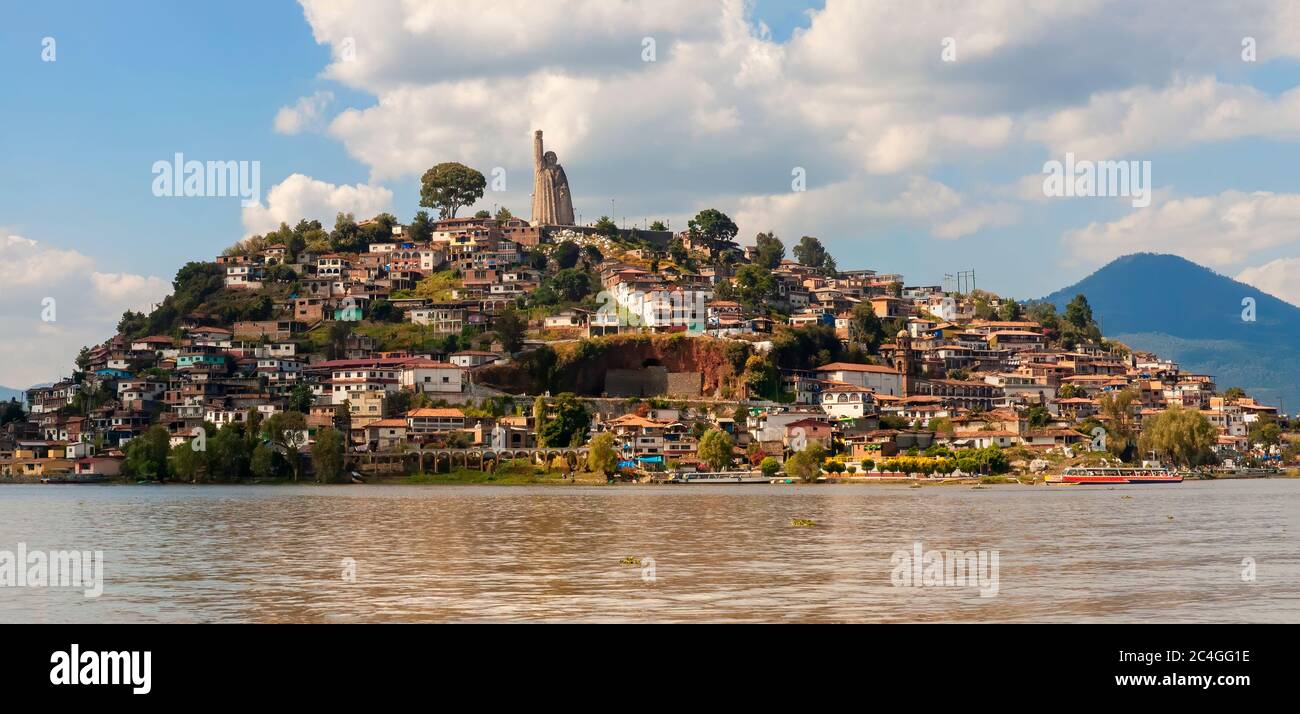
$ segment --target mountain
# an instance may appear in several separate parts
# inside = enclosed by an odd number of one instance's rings
[[[1178,256],[1142,253],[1120,257],[1077,283],[1042,298],[1062,309],[1078,293],[1085,294],[1104,335],[1137,349],[1150,351],[1179,363],[1185,371],[1213,374],[1220,390],[1237,385],[1262,402],[1282,406],[1285,411],[1296,411],[1300,404],[1300,308]],[[1243,299],[1254,298],[1254,321],[1244,319]]]
[[[22,402],[25,398],[25,391],[23,390],[16,389],[0,386],[0,401],[8,401],[11,399],[17,399]]]

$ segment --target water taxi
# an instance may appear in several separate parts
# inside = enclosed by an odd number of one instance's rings
[[[762,484],[771,483],[771,479],[763,475],[761,471],[726,471],[722,472],[692,472],[679,474],[669,479],[668,483],[695,484],[725,483]]]
[[[1156,462],[1144,462],[1142,466],[1076,466],[1068,467],[1060,475],[1048,475],[1044,481],[1050,485],[1114,485],[1168,483],[1182,483],[1183,475],[1167,468]]]

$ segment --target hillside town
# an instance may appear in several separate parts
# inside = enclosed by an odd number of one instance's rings
[[[439,164],[423,176],[421,211],[407,224],[386,213],[361,221],[341,213],[331,231],[312,219],[243,240],[210,260],[186,264],[176,275],[172,294],[148,313],[126,312],[110,339],[82,350],[70,375],[5,405],[0,433],[0,478],[11,481],[173,480],[180,481],[367,480],[520,470],[539,477],[660,480],[678,473],[748,471],[803,481],[1012,474],[1029,478],[1068,463],[1135,463],[1155,459],[1211,474],[1296,465],[1295,429],[1278,408],[1158,356],[1104,338],[1083,294],[1064,307],[1015,301],[965,284],[915,285],[899,274],[861,268],[842,270],[816,237],[786,243],[769,232],[741,245],[735,223],[722,211],[705,209],[676,231],[659,221],[629,228],[608,217],[576,226],[567,179],[538,134],[533,219],[516,218],[506,209],[455,216],[483,196],[484,176],[460,164]]]

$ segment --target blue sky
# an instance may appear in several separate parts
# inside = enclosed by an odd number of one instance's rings
[[[1300,176],[1295,171],[1300,121],[1300,26],[1287,2],[1212,5],[1193,18],[1172,2],[1146,3],[1139,12],[1112,2],[1027,10],[1018,3],[754,2],[570,2],[398,3],[385,0],[214,3],[13,3],[0,10],[0,157],[0,264],[11,294],[0,320],[12,335],[30,331],[42,296],[62,297],[59,323],[38,325],[30,344],[0,348],[0,384],[20,385],[64,373],[76,346],[104,339],[117,313],[155,301],[183,262],[210,257],[242,237],[305,214],[331,223],[336,210],[391,211],[406,221],[417,209],[419,172],[443,159],[506,169],[511,189],[481,201],[527,213],[529,132],[540,127],[567,170],[584,223],[614,207],[619,221],[669,220],[677,227],[700,208],[716,207],[737,218],[743,243],[771,228],[791,246],[802,235],[819,235],[845,267],[902,272],[914,283],[938,284],[944,274],[974,268],[983,287],[1020,298],[1040,296],[1076,280],[1118,255],[1139,250],[1177,253],[1298,303]],[[1070,150],[1086,158],[1152,161],[1155,199],[1146,209],[1115,198],[1045,198],[1037,187],[1043,163]],[[151,195],[151,165],[180,151],[190,159],[260,161],[263,208],[244,211],[236,198],[162,198]],[[94,274],[89,282],[47,273],[56,264]],[[1257,42],[1257,60],[1242,61],[1242,37]],[[807,173],[807,191],[791,191],[791,171]],[[45,37],[55,39],[56,61],[41,61]],[[955,39],[955,62],[940,56],[947,36]],[[656,42],[656,61],[642,61],[647,36]],[[357,56],[340,57],[350,38]]]

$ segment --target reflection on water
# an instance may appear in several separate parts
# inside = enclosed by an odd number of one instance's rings
[[[0,589],[0,621],[251,621],[255,622],[592,620],[597,621],[1300,621],[1300,545],[1294,513],[1300,512],[1300,480],[1258,480],[1112,488],[820,486],[502,487],[0,486],[0,549],[105,550],[105,589],[97,600],[70,590],[18,588]],[[926,549],[998,550],[1000,583],[996,597],[982,598],[976,588],[891,587],[891,555],[920,541]],[[642,578],[642,568],[620,563],[628,556],[654,560],[654,583]],[[1241,579],[1246,557],[1255,561],[1255,582]],[[355,582],[344,579],[344,559],[355,559]],[[795,527],[790,519],[813,519],[814,527]]]

